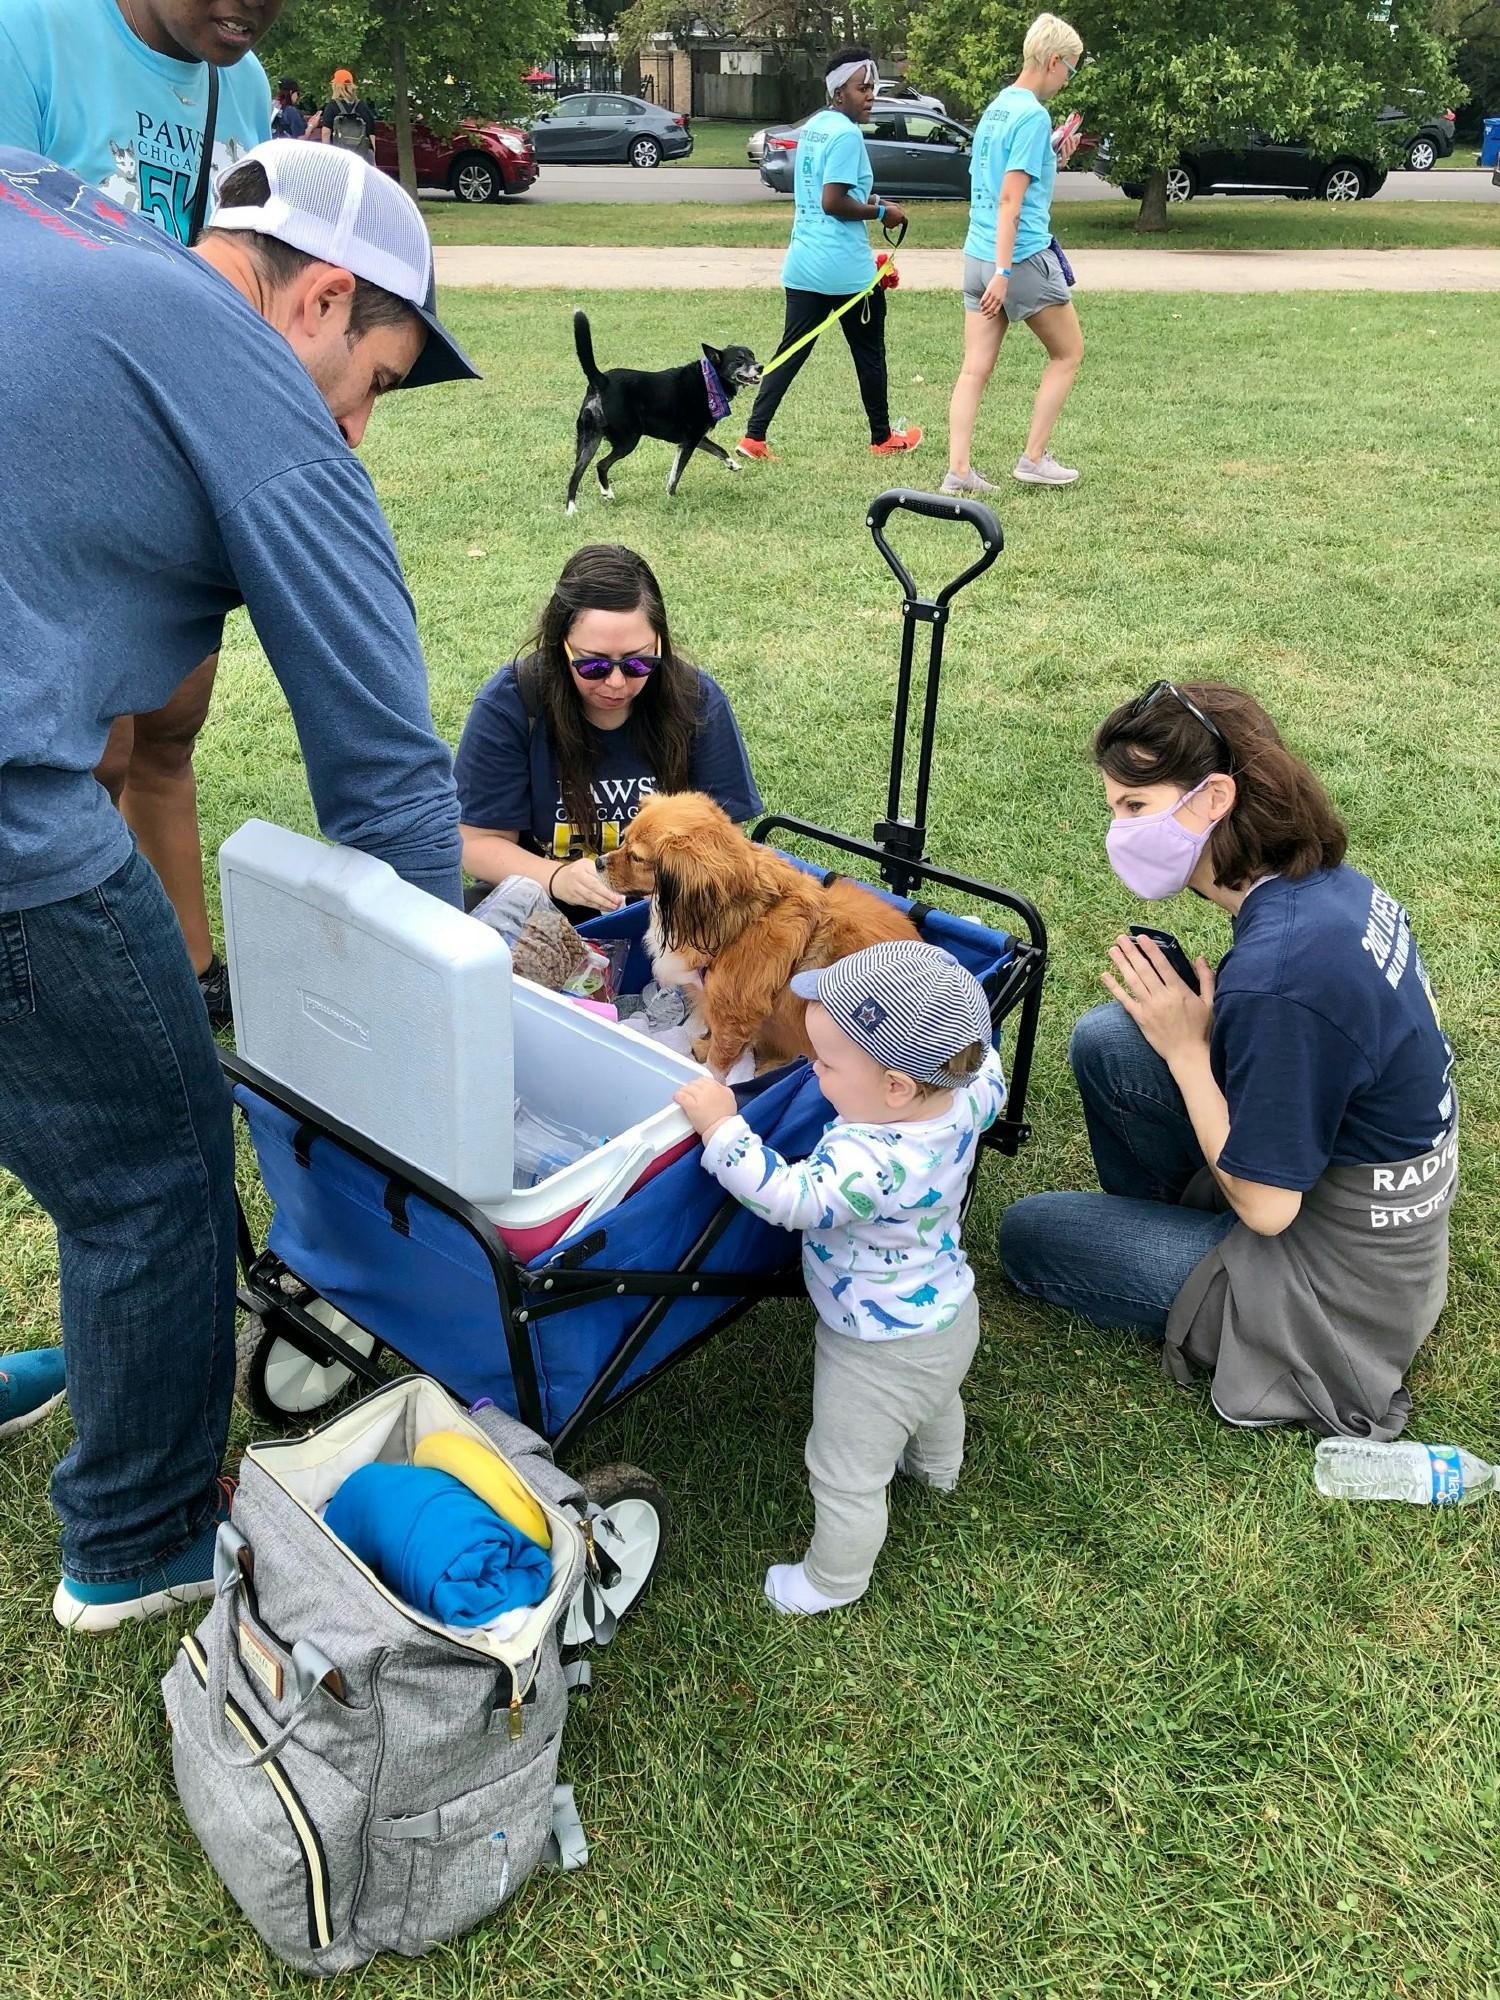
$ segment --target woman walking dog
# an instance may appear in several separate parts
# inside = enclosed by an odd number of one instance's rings
[[[1215,972],[1200,958],[1187,984],[1155,941],[1120,936],[1102,981],[1115,998],[1080,1019],[1069,1047],[1102,1193],[1048,1193],[1017,1202],[1003,1217],[999,1253],[1017,1287],[1096,1323],[1164,1335],[1166,1371],[1179,1382],[1210,1371],[1217,1413],[1236,1425],[1302,1424],[1322,1433],[1393,1439],[1410,1413],[1403,1376],[1445,1304],[1449,1210],[1457,1182],[1457,1111],[1449,1049],[1404,909],[1344,859],[1346,834],[1320,782],[1250,696],[1219,683],[1157,684],[1106,718],[1092,745],[1113,819],[1105,845],[1125,888],[1151,901],[1191,890],[1229,914],[1234,943]]]
[[[1083,334],[1070,298],[1068,275],[1053,244],[1050,210],[1056,172],[1076,151],[1076,130],[1056,144],[1046,105],[1072,80],[1081,62],[1084,44],[1074,29],[1056,16],[1045,12],[1032,23],[1023,45],[1023,66],[1015,82],[995,96],[976,129],[971,167],[971,220],[964,246],[964,360],[949,406],[949,465],[940,490],[946,494],[983,493],[997,489],[972,466],[972,439],[982,394],[996,364],[1007,324],[1025,322],[1047,352],[1025,448],[1013,470],[1014,479],[1035,485],[1060,486],[1075,482],[1079,471],[1059,464],[1047,446],[1078,371],[1083,352]]]
[[[846,302],[874,283],[876,268],[865,225],[872,220],[894,227],[906,222],[905,210],[873,193],[873,173],[860,127],[869,120],[878,81],[876,63],[867,49],[848,47],[834,53],[825,76],[829,105],[806,121],[798,136],[792,236],[782,272],[786,304],[779,354],[820,326]],[[894,432],[890,425],[885,344],[885,295],[878,286],[838,319],[854,362],[874,454],[892,455],[916,448],[923,434],[915,424]],[[814,338],[779,366],[766,369],[739,452],[750,459],[773,460],[766,434],[779,405],[817,343]]]

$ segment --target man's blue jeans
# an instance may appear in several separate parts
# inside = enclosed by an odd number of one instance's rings
[[[999,1256],[1007,1275],[1019,1289],[1101,1326],[1131,1328],[1162,1335],[1175,1297],[1192,1269],[1235,1225],[1235,1215],[1177,1207],[1179,1196],[1205,1163],[1182,1098],[1169,1070],[1118,1003],[1108,1002],[1086,1013],[1075,1026],[1069,1049],[1102,1193],[1047,1193],[1023,1199],[1006,1210],[999,1233]]]
[[[136,854],[97,889],[64,901],[0,917],[0,1164],[16,1175],[57,1226],[67,1390],[77,1441],[53,1473],[52,1499],[62,1523],[63,1569],[81,1582],[132,1578],[181,1552],[212,1517],[233,1392],[235,1295],[234,1155],[229,1103],[204,1008],[174,913],[150,864]]]

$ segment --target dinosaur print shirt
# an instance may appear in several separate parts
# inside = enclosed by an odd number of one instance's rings
[[[857,1338],[878,1341],[941,1332],[951,1325],[974,1289],[973,1274],[959,1241],[961,1208],[978,1138],[997,1118],[1007,1095],[999,1057],[992,1049],[972,1082],[953,1091],[951,1107],[940,1117],[905,1123],[871,1124],[834,1120],[815,1152],[800,1162],[786,1162],[738,1117],[727,1119],[704,1145],[704,1165],[741,1204],[779,1226],[803,1231],[803,1272],[810,1298],[824,1324]]]

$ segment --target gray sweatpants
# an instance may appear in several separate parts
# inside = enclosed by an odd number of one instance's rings
[[[977,1300],[971,1295],[953,1324],[942,1333],[866,1342],[817,1321],[812,1424],[804,1453],[816,1509],[815,1532],[804,1563],[809,1581],[827,1596],[849,1600],[864,1593],[887,1530],[887,1491],[899,1455],[914,1479],[943,1488],[955,1483],[962,1463],[965,1422],[960,1390],[979,1341]]]

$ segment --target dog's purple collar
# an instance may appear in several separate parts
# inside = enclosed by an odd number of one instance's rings
[[[730,402],[713,365],[705,355],[700,361],[711,419],[715,424],[729,413]]]

